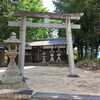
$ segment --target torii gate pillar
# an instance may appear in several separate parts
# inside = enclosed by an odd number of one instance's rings
[[[27,22],[26,19],[28,19],[24,16],[23,18],[21,15],[21,19],[20,23],[21,21],[20,26],[20,38],[21,44],[19,48],[19,57],[18,61],[19,59],[18,63],[20,64],[18,64],[20,67],[20,71],[22,76],[24,77],[23,74],[24,74],[23,70],[24,72],[24,68],[25,54],[26,40],[26,26]]]
[[[74,61],[73,48],[72,34],[71,29],[71,21],[70,17],[66,17],[66,39],[67,39],[66,43],[67,41],[66,45],[67,43],[68,56],[69,70],[69,75],[67,76],[72,77],[78,77],[77,73],[76,75],[75,72],[75,66]]]

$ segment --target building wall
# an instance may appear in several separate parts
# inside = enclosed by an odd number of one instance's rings
[[[25,63],[41,63],[43,59],[43,52],[47,53],[45,54],[47,63],[49,63],[50,59],[50,53],[52,47],[54,51],[54,56],[55,62],[56,64],[57,54],[57,49],[60,48],[61,54],[61,58],[62,62],[60,63],[67,63],[68,62],[67,59],[66,50],[65,46],[36,46],[31,48],[33,49],[28,51],[29,50],[26,50]]]

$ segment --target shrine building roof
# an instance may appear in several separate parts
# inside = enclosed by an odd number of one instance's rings
[[[42,40],[30,42],[27,44],[30,46],[46,46],[59,45],[65,45],[66,44],[66,40],[64,39],[48,39],[46,40]]]

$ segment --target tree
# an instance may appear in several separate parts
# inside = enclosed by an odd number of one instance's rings
[[[45,7],[43,7],[42,0],[19,0],[19,5],[18,6],[19,10],[24,10],[36,12],[46,12],[47,11]]]
[[[75,45],[77,45],[79,49],[81,56],[82,58],[82,50],[84,45],[86,48],[86,52],[89,46],[90,48],[91,46],[91,50],[93,50],[93,48],[97,48],[98,40],[99,42],[98,36],[95,32],[96,15],[97,7],[96,0],[56,0],[58,1],[54,1],[54,3],[56,7],[56,12],[66,13],[70,13],[83,12],[84,14],[85,15],[81,18],[80,23],[82,27],[81,30],[73,31],[74,34],[73,34],[75,38]],[[98,6],[100,4],[99,2]]]
[[[12,31],[15,31],[16,33],[20,33],[19,32],[18,28],[13,28],[8,26],[8,21],[11,20],[17,20],[13,15],[16,10],[23,10],[37,12],[47,12],[47,10],[44,6],[43,8],[42,1],[43,0],[19,0],[18,4],[15,4],[17,5],[11,3],[10,0],[1,0],[0,3],[0,41],[2,41],[7,38]],[[27,34],[26,39],[27,37],[27,41],[31,41],[35,39],[47,38],[48,36],[47,31],[49,30],[45,29],[36,29],[28,28]],[[43,20],[39,19],[33,19],[29,18],[28,20],[32,21],[33,22],[43,22]]]
[[[8,1],[10,0],[0,0],[0,42],[7,38],[10,32],[11,32],[11,28],[9,27],[8,26],[8,20],[10,20],[11,19],[10,14],[12,13],[9,13],[13,11],[15,7]]]
[[[35,12],[47,12],[47,10],[44,6],[43,8],[42,0],[20,0],[18,7],[19,10],[23,10]],[[48,33],[47,35],[48,31],[47,29],[37,28],[39,29],[34,28],[36,29],[30,28],[28,28],[27,33],[26,39],[27,41],[31,41],[45,38],[48,38]],[[38,22],[36,23],[41,22],[43,22],[43,20],[39,19],[41,20],[37,19],[34,19],[30,18],[27,20],[34,22]]]

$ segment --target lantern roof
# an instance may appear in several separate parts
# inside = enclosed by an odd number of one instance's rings
[[[10,37],[6,40],[4,40],[4,43],[10,44],[8,43],[15,44],[20,44],[21,43],[20,40],[19,41],[16,37],[16,33],[14,32],[12,32]]]

